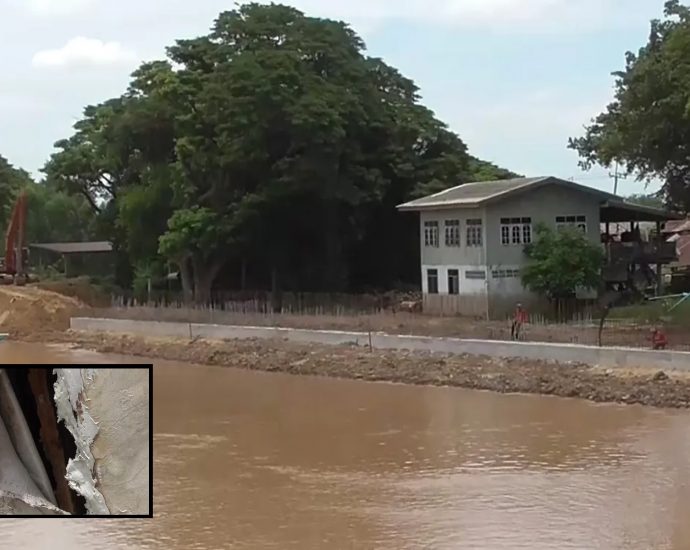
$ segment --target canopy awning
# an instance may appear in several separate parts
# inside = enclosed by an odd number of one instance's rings
[[[600,222],[605,223],[644,222],[665,222],[671,220],[683,219],[684,216],[662,209],[633,203],[623,200],[617,201],[609,200],[601,204],[600,211]]]

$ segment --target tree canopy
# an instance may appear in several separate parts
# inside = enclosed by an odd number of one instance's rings
[[[169,262],[179,271],[186,295],[205,301],[219,276],[230,286],[238,284],[240,265],[255,287],[270,285],[275,289],[345,291],[369,286],[390,286],[398,280],[418,277],[417,220],[397,213],[394,206],[412,198],[472,180],[500,179],[514,174],[470,156],[463,141],[421,104],[417,85],[380,59],[367,56],[363,42],[346,23],[307,16],[290,6],[247,4],[220,14],[207,36],[178,41],[168,49],[168,59],[143,64],[133,75],[128,90],[120,97],[86,108],[71,137],[56,143],[57,150],[44,168],[49,183],[88,202],[133,270],[148,273]]]
[[[630,202],[644,206],[647,206],[655,208],[664,208],[664,202],[663,198],[660,194],[656,193],[652,193],[650,194],[634,194],[630,195],[625,199]]]
[[[690,9],[676,0],[670,0],[665,3],[664,19],[652,21],[648,42],[636,54],[628,51],[624,70],[615,73],[615,97],[608,107],[587,126],[583,137],[570,140],[569,146],[577,151],[581,157],[581,165],[587,170],[597,163],[607,167],[616,162],[621,163],[629,174],[634,174],[637,178],[651,180],[659,177],[663,183],[663,197],[669,206],[684,212],[690,211],[690,63]]]
[[[48,184],[36,183],[26,171],[16,168],[0,154],[0,235],[4,235],[10,220],[11,211],[15,201],[21,191],[28,192],[28,209],[26,235],[28,242],[57,242],[89,240],[95,236],[96,229],[94,216],[87,202],[81,197],[71,195]],[[1,244],[4,248],[4,239]]]
[[[522,281],[526,288],[551,300],[560,300],[574,297],[578,288],[591,289],[599,289],[601,282],[601,271],[604,259],[604,253],[600,246],[592,242],[579,230],[567,228],[560,230],[554,230],[542,224],[536,227],[535,241],[526,247],[525,251],[528,261],[522,272]]]
[[[20,190],[28,185],[32,182],[30,175],[26,172],[13,166],[6,158],[0,155],[0,227],[3,232],[9,220],[14,202]]]

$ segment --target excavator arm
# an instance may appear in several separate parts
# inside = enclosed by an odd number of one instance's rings
[[[22,192],[18,197],[13,208],[6,235],[5,246],[4,273],[10,276],[24,278],[25,274],[26,244],[26,227],[27,205],[28,196],[26,192]]]

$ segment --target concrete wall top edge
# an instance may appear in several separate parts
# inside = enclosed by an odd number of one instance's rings
[[[651,358],[655,357],[667,359],[674,357],[690,360],[690,352],[678,351],[660,351],[636,348],[616,347],[605,347],[568,343],[538,342],[520,342],[496,340],[468,339],[449,337],[436,337],[420,335],[400,335],[373,331],[370,335],[382,338],[393,338],[402,342],[409,341],[432,343],[491,345],[497,347],[520,349],[544,348],[544,349],[597,352],[602,351],[613,352],[618,351],[628,353],[633,351]],[[305,329],[284,327],[237,325],[223,325],[199,323],[185,323],[177,322],[75,317],[71,319],[70,326],[81,325],[108,325],[129,323],[133,325],[142,324],[148,324],[178,326],[185,326],[190,325],[195,328],[234,331],[239,330],[277,333],[282,334],[307,334],[342,336],[355,338],[368,337],[369,332]]]

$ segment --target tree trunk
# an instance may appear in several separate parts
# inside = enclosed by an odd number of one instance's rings
[[[183,297],[185,304],[190,304],[193,300],[194,296],[194,292],[191,268],[189,264],[189,260],[185,259],[178,263],[181,278],[183,293]]]
[[[217,276],[224,264],[224,260],[216,260],[208,263],[198,260],[193,261],[194,271],[193,275],[194,281],[194,299],[197,304],[210,304],[212,296],[211,295],[212,286]]]
[[[280,278],[278,266],[274,265],[272,269],[271,280],[271,307],[273,312],[278,314],[282,312],[282,291]]]

